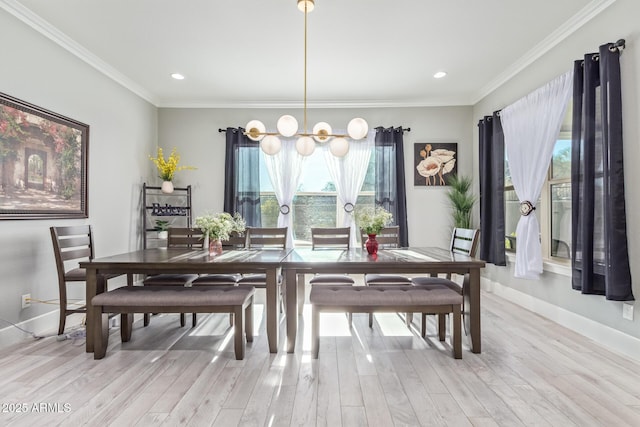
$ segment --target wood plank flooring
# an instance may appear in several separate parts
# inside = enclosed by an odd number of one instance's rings
[[[483,293],[483,354],[473,354],[463,338],[463,360],[453,360],[450,346],[437,341],[434,319],[430,319],[427,341],[419,338],[419,315],[409,331],[398,314],[376,314],[373,329],[368,328],[367,314],[354,315],[354,327],[350,331],[345,314],[322,314],[320,356],[316,361],[310,357],[310,306],[305,307],[295,354],[269,354],[265,333],[263,305],[257,300],[254,343],[248,344],[245,360],[235,361],[232,334],[227,315],[200,315],[197,328],[179,327],[178,315],[153,316],[149,328],[135,322],[132,342],[121,344],[117,327],[112,330],[106,358],[96,361],[84,351],[84,340],[58,341],[53,337],[0,350],[0,426],[100,425],[125,426],[417,426],[640,426],[640,363],[610,351],[585,338],[491,294]],[[284,349],[284,325],[282,321],[280,348]]]

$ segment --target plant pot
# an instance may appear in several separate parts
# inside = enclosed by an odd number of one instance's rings
[[[373,255],[377,254],[378,250],[379,243],[376,239],[376,234],[368,234],[368,238],[365,243],[365,246],[367,250],[368,254]]]
[[[170,181],[163,181],[161,188],[162,192],[167,193],[171,193],[174,191],[174,187],[172,182]]]
[[[161,230],[163,231],[158,231],[158,238],[161,239],[168,239],[168,231],[166,230]]]

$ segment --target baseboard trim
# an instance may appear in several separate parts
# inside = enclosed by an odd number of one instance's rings
[[[481,279],[481,289],[494,294],[557,323],[606,347],[611,350],[624,355],[636,361],[640,361],[640,339],[634,337],[602,324],[562,308],[486,278]]]

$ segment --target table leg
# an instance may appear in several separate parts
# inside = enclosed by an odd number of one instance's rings
[[[287,343],[287,353],[293,353],[295,349],[295,345],[298,323],[298,292],[297,273],[295,269],[285,269],[285,279],[287,283],[286,290],[286,299],[287,305],[286,309]]]
[[[91,303],[92,299],[97,293],[97,275],[95,269],[87,269],[86,272],[86,323],[85,327],[86,335],[86,352],[90,353],[94,351],[93,333],[94,329],[93,320],[94,322],[93,311],[93,307]]]
[[[471,348],[473,353],[481,353],[481,315],[480,292],[480,269],[471,269],[469,273],[468,289],[464,289],[465,298],[469,300],[464,302],[466,306],[468,302],[468,313],[470,326]]]
[[[279,314],[279,293],[277,279],[277,268],[276,268],[266,270],[266,325],[269,348],[271,353],[277,353],[278,349],[278,328],[279,324],[278,320]]]

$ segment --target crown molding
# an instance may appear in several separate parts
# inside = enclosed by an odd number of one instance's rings
[[[461,99],[431,100],[404,101],[374,100],[370,101],[326,102],[307,102],[307,109],[356,109],[379,108],[404,108],[437,107],[469,106],[473,105],[469,99],[459,98]],[[279,101],[277,102],[226,102],[214,103],[204,102],[200,103],[188,102],[158,102],[157,108],[194,108],[247,109],[304,109],[303,103],[299,101],[289,101],[285,102]]]
[[[0,7],[36,31],[43,35],[108,77],[155,106],[157,106],[157,101],[152,94],[98,57],[76,42],[68,36],[15,0],[0,0]]]
[[[501,86],[549,51],[558,44],[571,35],[589,21],[615,2],[617,0],[594,0],[581,10],[530,50],[524,55],[489,83],[479,90],[472,103],[473,106]]]

